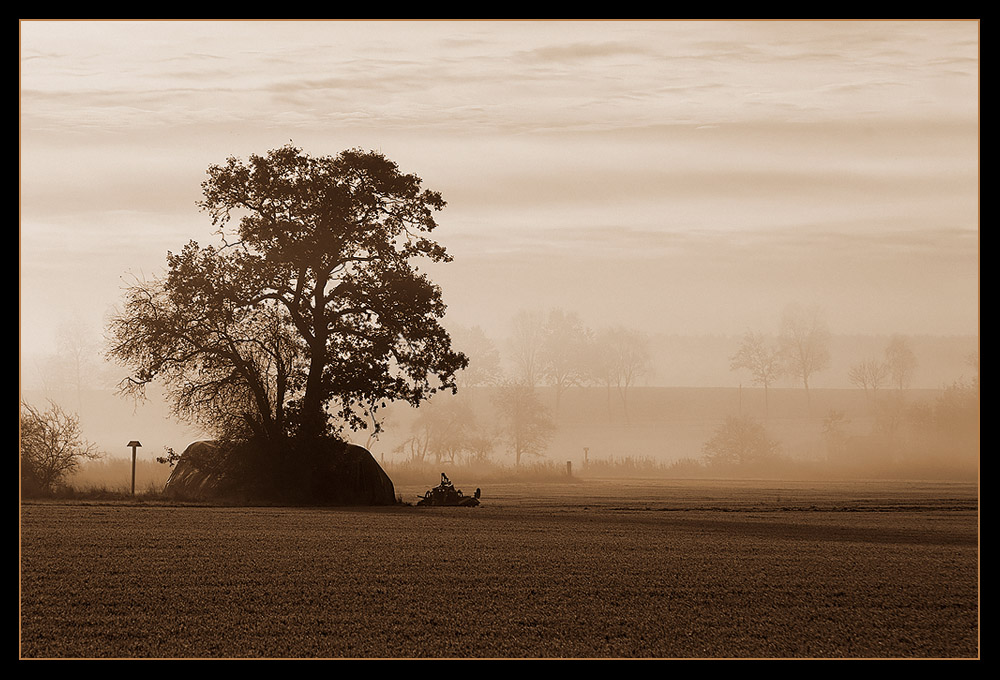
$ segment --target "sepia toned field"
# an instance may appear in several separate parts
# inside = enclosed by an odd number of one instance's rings
[[[484,489],[481,508],[321,508],[184,506],[135,503],[36,502],[21,506],[21,658],[377,657],[686,658],[754,657],[979,658],[978,490],[974,483],[829,483],[594,480],[579,483],[496,485]],[[406,501],[427,487],[396,487]],[[476,481],[454,479],[457,486],[471,493]]]

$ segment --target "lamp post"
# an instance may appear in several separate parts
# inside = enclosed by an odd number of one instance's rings
[[[135,470],[136,452],[136,448],[142,446],[140,442],[136,440],[132,440],[126,445],[132,448],[132,468],[131,489],[131,493],[134,497],[135,489]]]

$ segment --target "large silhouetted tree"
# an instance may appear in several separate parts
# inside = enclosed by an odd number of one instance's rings
[[[467,364],[465,356],[452,349],[449,335],[439,322],[445,310],[440,289],[416,267],[421,259],[439,263],[451,260],[445,249],[427,236],[436,226],[433,214],[446,205],[439,193],[423,189],[419,176],[401,173],[396,164],[379,153],[348,150],[336,156],[312,157],[291,144],[245,161],[234,158],[209,168],[200,207],[210,215],[223,243],[217,247],[189,243],[178,254],[168,253],[165,277],[136,283],[126,291],[124,305],[109,324],[110,355],[132,371],[120,386],[128,393],[143,395],[147,385],[158,379],[167,386],[176,413],[229,437],[275,441],[340,436],[345,429],[379,428],[376,411],[390,401],[401,399],[416,405],[438,390],[455,390],[455,374]]]

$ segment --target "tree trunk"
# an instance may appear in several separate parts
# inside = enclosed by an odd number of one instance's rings
[[[630,425],[630,420],[627,402],[627,393],[628,387],[624,387],[619,386],[619,392],[623,406],[623,411],[625,419],[626,425]]]
[[[321,436],[325,429],[326,419],[322,396],[323,384],[323,374],[327,358],[327,346],[328,329],[325,307],[325,297],[326,277],[317,276],[313,305],[313,337],[310,343],[310,363],[301,415],[302,420],[301,425],[305,438],[315,438]]]

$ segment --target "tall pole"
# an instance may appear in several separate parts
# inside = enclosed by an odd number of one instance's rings
[[[141,447],[142,446],[140,442],[136,440],[131,440],[127,446],[132,447],[132,466],[131,489],[131,495],[135,495],[135,473],[136,451],[137,447]]]

